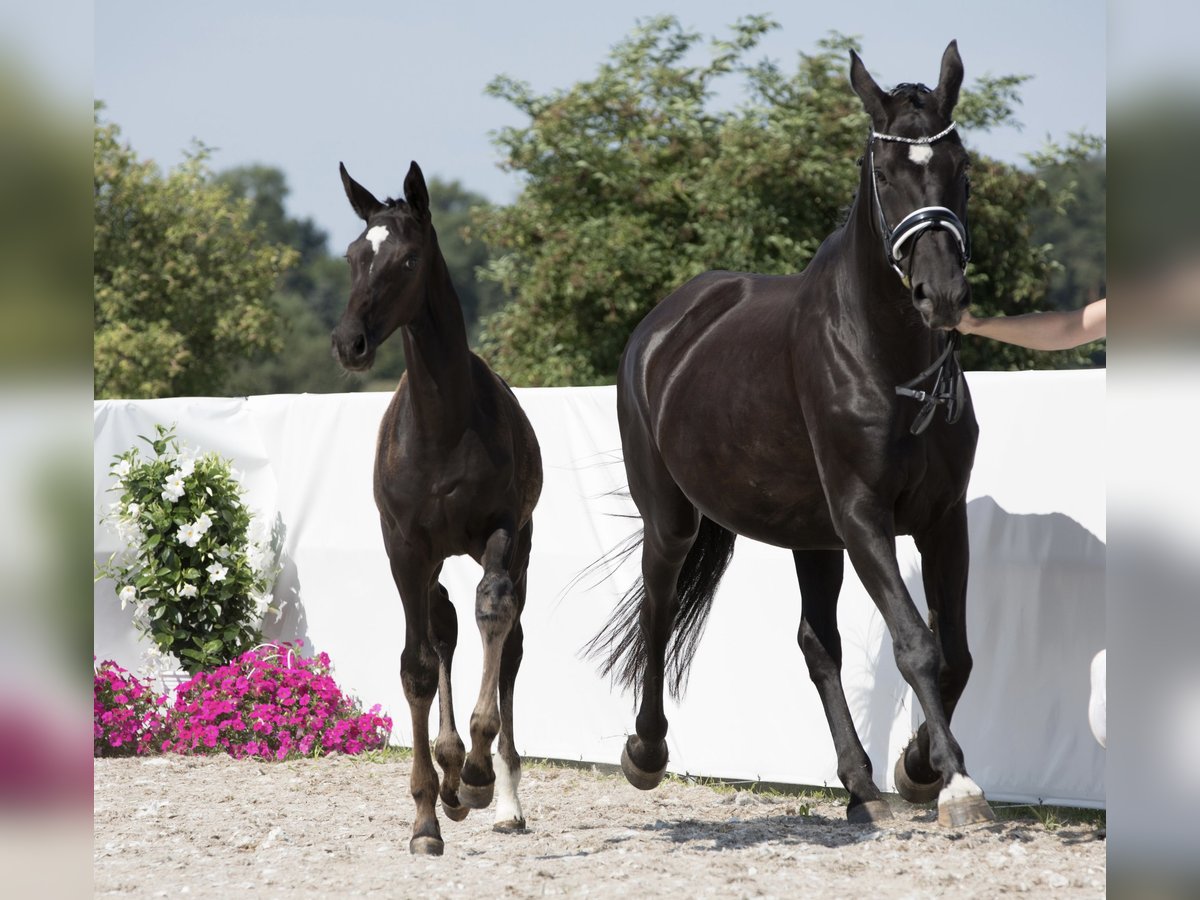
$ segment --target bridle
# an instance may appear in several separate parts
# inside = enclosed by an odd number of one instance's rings
[[[942,206],[921,207],[905,216],[893,229],[889,227],[880,200],[874,162],[874,144],[876,140],[896,142],[912,145],[930,145],[944,138],[956,129],[956,123],[952,123],[935,135],[911,138],[877,132],[872,128],[868,144],[868,161],[875,207],[878,213],[886,258],[906,288],[911,287],[909,276],[904,273],[899,264],[903,260],[906,250],[914,246],[918,237],[927,230],[938,229],[949,231],[958,244],[960,264],[965,271],[970,255],[970,242],[968,229],[952,210]]]
[[[946,137],[957,128],[953,120],[946,128],[934,135],[913,138],[881,133],[872,128],[868,144],[868,162],[875,206],[878,213],[886,258],[906,288],[911,288],[910,278],[904,273],[899,264],[921,234],[932,229],[946,230],[952,234],[958,246],[960,264],[964,271],[970,258],[970,239],[967,227],[952,210],[941,206],[922,207],[906,215],[893,229],[888,226],[879,195],[874,162],[874,144],[876,140],[897,142],[913,145],[930,145]],[[946,405],[946,421],[952,425],[960,419],[965,399],[964,376],[958,357],[960,335],[955,331],[950,334],[941,353],[927,369],[895,389],[897,395],[917,400],[922,406],[910,429],[910,434],[919,435],[929,426],[938,405]],[[935,382],[927,392],[915,387],[932,376]]]

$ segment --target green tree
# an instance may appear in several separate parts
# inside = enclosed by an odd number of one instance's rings
[[[542,96],[507,76],[495,79],[487,90],[529,116],[528,126],[503,128],[495,138],[505,169],[523,173],[526,185],[514,205],[480,211],[476,225],[494,253],[485,273],[516,299],[483,322],[482,349],[499,370],[517,384],[591,384],[611,381],[628,335],[654,304],[683,282],[710,268],[780,274],[798,271],[841,220],[858,184],[857,168],[869,122],[848,82],[847,51],[855,42],[838,34],[819,42],[816,53],[801,53],[792,74],[769,61],[750,64],[745,58],[774,23],[754,15],[736,22],[728,39],[710,41],[707,62],[695,62],[702,39],[668,16],[650,20],[615,47],[594,78]],[[1031,240],[1029,210],[1051,203],[1051,190],[1035,175],[975,153],[971,212],[975,255],[969,271],[976,307],[981,313],[1018,312],[1039,308],[1053,264],[1047,248]],[[956,117],[966,134],[1012,121],[1022,76],[981,77],[962,95]],[[963,351],[966,366],[1007,368],[1085,362],[1082,354],[1033,355],[1028,351],[973,342]],[[747,99],[732,111],[712,110],[716,82],[731,75],[742,78]]]
[[[1051,277],[1046,304],[1048,308],[1071,309],[1107,295],[1106,226],[1106,198],[1107,192],[1106,159],[1101,147],[1091,140],[1079,139],[1068,149],[1054,152],[1050,161],[1035,170],[1052,194],[1062,197],[1064,201],[1060,207],[1035,209],[1031,217],[1034,238],[1037,242],[1052,245],[1052,254],[1061,267]]]
[[[139,159],[131,147],[121,142],[117,125],[101,123],[98,106],[94,126],[94,386],[96,397],[151,397],[221,394],[231,366],[250,352],[278,345],[277,315],[270,301],[275,282],[297,256],[292,249],[270,243],[249,222],[249,204],[232,199],[226,189],[214,182],[206,166],[207,152],[200,146],[182,164],[164,175],[153,162]]]

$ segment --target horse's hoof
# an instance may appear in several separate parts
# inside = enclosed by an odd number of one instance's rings
[[[885,799],[867,801],[847,807],[847,819],[850,824],[872,824],[892,819],[892,813],[889,805]]]
[[[436,837],[426,836],[414,836],[410,842],[410,854],[415,855],[440,856],[444,851],[444,843],[442,839]]]
[[[526,833],[526,823],[524,818],[495,822],[493,826],[493,831],[501,833],[512,834]]]
[[[459,803],[450,805],[443,796],[441,800],[442,809],[447,818],[453,821],[458,822],[463,821],[469,814],[470,808]]]
[[[485,785],[475,786],[462,781],[458,789],[458,800],[461,805],[469,809],[485,809],[490,805],[494,794],[494,781]]]
[[[938,804],[938,824],[945,827],[959,827],[995,821],[995,814],[982,794],[964,796],[943,801]]]
[[[623,750],[621,758],[621,769],[629,783],[640,790],[650,790],[658,786],[664,776],[666,768],[666,762],[657,772],[647,772],[639,768],[631,759],[628,752],[628,745]]]
[[[904,754],[903,750],[894,768],[894,778],[896,789],[903,799],[910,803],[928,803],[937,800],[943,785],[943,781],[940,777],[931,783],[923,783],[912,780],[908,775],[904,765]]]

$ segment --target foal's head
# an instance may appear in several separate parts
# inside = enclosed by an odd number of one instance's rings
[[[970,301],[970,290],[964,271],[969,252],[967,229],[968,156],[953,125],[953,115],[963,77],[963,66],[954,40],[944,51],[938,85],[933,90],[921,84],[901,84],[889,92],[879,88],[857,55],[851,50],[851,83],[872,121],[872,133],[865,156],[860,202],[867,200],[880,235],[880,250],[905,286],[911,290],[912,301],[928,328],[953,329]]]
[[[349,202],[366,226],[362,234],[349,245],[346,256],[350,266],[351,282],[349,304],[332,335],[333,352],[339,363],[348,370],[358,371],[370,369],[377,347],[397,328],[415,320],[424,301],[427,273],[438,248],[430,220],[428,191],[420,168],[414,160],[404,182],[405,199],[380,201],[350,177],[344,165],[340,165],[340,173]]]

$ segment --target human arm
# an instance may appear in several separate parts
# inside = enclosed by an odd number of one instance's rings
[[[1036,312],[1017,316],[977,318],[966,312],[956,329],[965,334],[976,334],[995,340],[1043,351],[1068,349],[1106,337],[1106,297],[1075,310]]]

